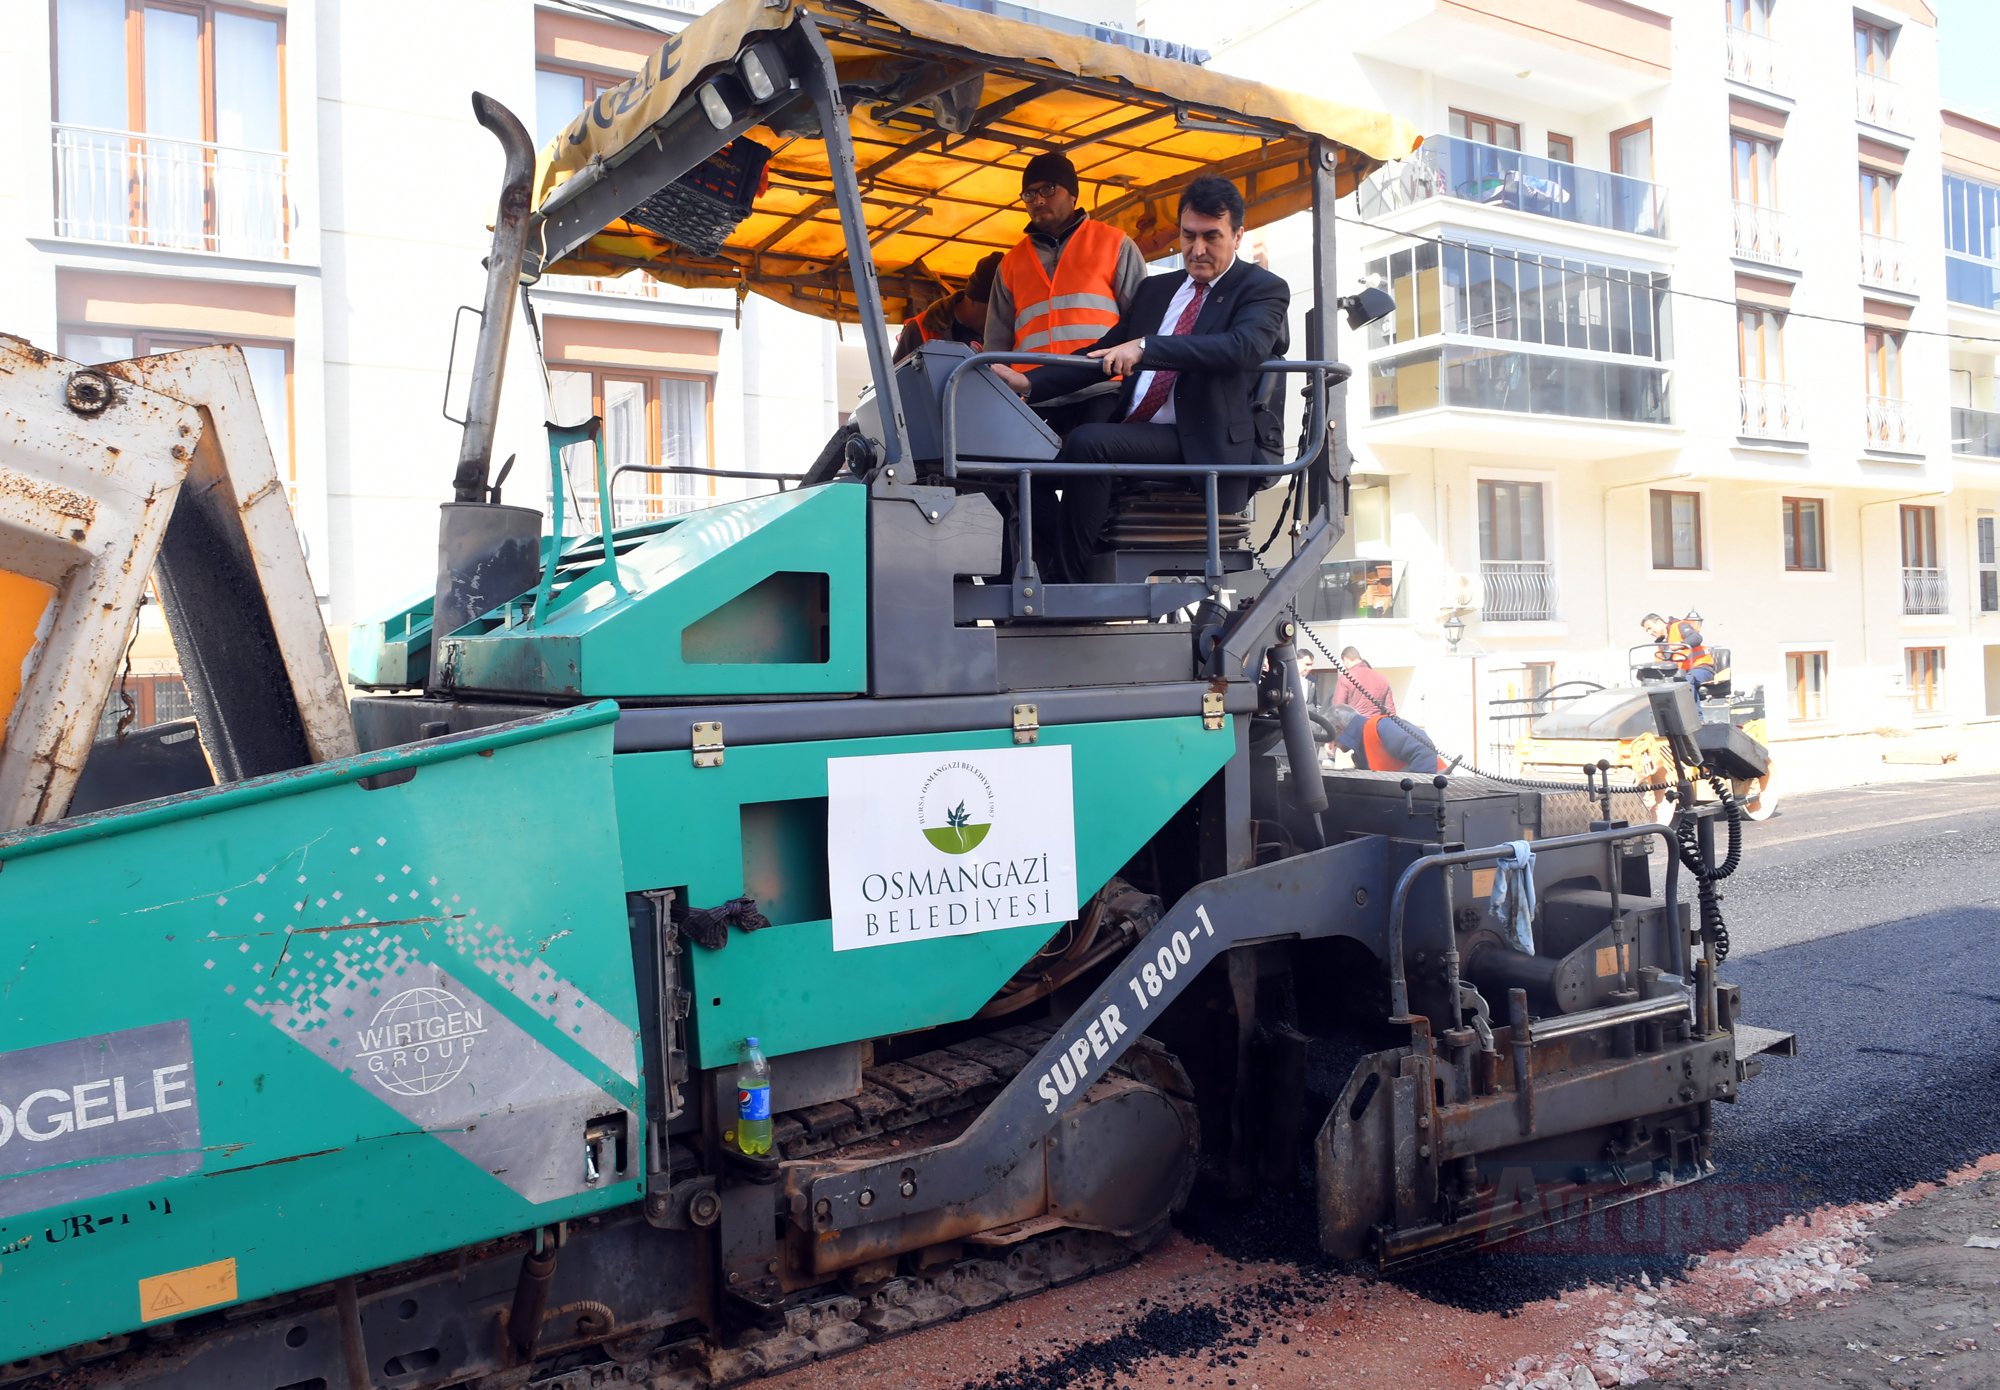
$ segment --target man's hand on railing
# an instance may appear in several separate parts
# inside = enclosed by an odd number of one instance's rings
[[[1107,376],[1126,376],[1137,370],[1144,352],[1145,340],[1142,336],[1107,348],[1090,350],[1087,356],[1099,360]]]
[[[1007,386],[1024,399],[1030,394],[1030,382],[1024,373],[1002,363],[992,363],[991,369]]]

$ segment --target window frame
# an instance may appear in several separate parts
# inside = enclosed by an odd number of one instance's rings
[[[646,425],[645,458],[655,463],[663,458],[663,404],[659,383],[668,380],[699,383],[704,389],[704,467],[710,474],[643,474],[644,491],[636,495],[647,504],[647,522],[681,514],[665,504],[683,498],[693,503],[686,511],[715,504],[716,496],[714,420],[717,376],[707,373],[566,360],[549,365],[550,373],[565,372],[587,376],[591,384],[591,414],[605,418],[605,390],[607,383],[638,383],[644,386]],[[669,492],[667,484],[672,479],[685,479],[691,488],[685,495]],[[594,509],[587,518],[576,519],[594,530],[598,519]],[[565,482],[570,482],[570,464],[566,457],[563,470]],[[614,512],[614,525],[643,524],[618,521]],[[611,467],[607,456],[607,487]]]
[[[1858,171],[1858,180],[1860,231],[1864,234],[1873,235],[1889,240],[1899,240],[1897,203],[1900,175],[1863,164]]]
[[[1818,723],[1827,720],[1830,701],[1830,652],[1826,649],[1787,650],[1784,654],[1789,723]],[[1816,682],[1808,678],[1816,674]]]
[[[1854,19],[1855,71],[1860,74],[1886,79],[1892,79],[1893,52],[1898,35],[1897,29],[1871,22],[1858,16]],[[1863,37],[1870,38],[1865,63],[1862,50]],[[1879,51],[1880,65],[1876,66],[1876,56]],[[1879,37],[1879,44],[1872,41]]]
[[[1739,357],[1739,376],[1746,380],[1782,385],[1786,382],[1784,354],[1784,330],[1789,311],[1738,301],[1737,330]],[[1760,369],[1757,373],[1750,370],[1752,343]],[[1775,372],[1769,370],[1775,358]],[[1755,325],[1746,321],[1755,318]]]
[[[1904,504],[1899,507],[1899,546],[1902,569],[1907,570],[1917,569],[1942,570],[1941,553],[1938,541],[1938,508],[1934,506]]]
[[[1702,493],[1698,491],[1649,488],[1649,533],[1652,555],[1652,567],[1655,571],[1694,572],[1705,569],[1705,523]],[[1675,557],[1672,531],[1674,527],[1673,504],[1676,499],[1687,499],[1692,505],[1693,563],[1679,563]],[[1662,559],[1662,537],[1660,504],[1666,502],[1666,559]]]
[[[1732,198],[1736,202],[1775,211],[1779,210],[1780,181],[1778,171],[1779,155],[1783,142],[1758,133],[1731,128],[1731,180]],[[1747,191],[1744,186],[1746,171],[1751,183]],[[1759,177],[1767,172],[1768,178]]]
[[[1516,153],[1522,153],[1522,129],[1520,121],[1510,121],[1450,106],[1448,110],[1448,129],[1454,138],[1463,139]],[[1486,125],[1490,134],[1495,135],[1503,128],[1512,132],[1514,143],[1510,146],[1500,144],[1497,139],[1482,139],[1471,133],[1475,125]],[[1451,127],[1456,122],[1463,122],[1467,129],[1463,135]]]
[[[1988,511],[1974,517],[1974,568],[1976,577],[1975,614],[2000,613],[2000,517]]]
[[[1547,147],[1547,158],[1553,161],[1571,165],[1575,164],[1575,142],[1574,137],[1549,130],[1546,135]],[[1563,153],[1556,152],[1559,144],[1562,148]]]
[[[1905,647],[1905,687],[1910,697],[1912,715],[1935,715],[1945,713],[1946,648],[1942,644]]]
[[[1864,385],[1868,396],[1900,401],[1904,399],[1901,360],[1906,335],[1904,331],[1864,323]]]
[[[1769,38],[1771,14],[1774,7],[1774,0],[1725,0],[1725,18],[1728,26],[1742,32]],[[1756,19],[1760,24],[1748,22]]]
[[[1780,497],[1780,534],[1785,573],[1791,574],[1824,574],[1828,572],[1827,505],[1825,498],[1791,496]],[[1805,564],[1805,548],[1801,542],[1803,529],[1801,524],[1806,508],[1812,508],[1814,548],[1818,564]],[[1790,540],[1784,539],[1789,530]]]
[[[1475,478],[1476,526],[1480,563],[1551,564],[1549,486],[1540,480],[1503,477]],[[1527,547],[1521,544],[1520,502],[1525,499],[1525,490],[1533,489],[1538,519],[1535,532],[1539,554],[1502,555],[1488,553],[1488,536],[1499,537],[1500,527],[1496,524],[1502,517],[1495,507],[1496,488],[1515,488],[1517,497],[1513,529],[1517,549],[1525,551]]]
[[[603,93],[627,82],[638,70],[619,72],[576,63],[565,62],[537,53],[534,68],[536,76],[545,73],[579,78],[583,84],[584,100],[570,119],[588,109]],[[538,123],[540,112],[535,111],[536,121],[530,124]]]

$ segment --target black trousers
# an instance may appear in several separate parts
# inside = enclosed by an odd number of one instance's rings
[[[1069,476],[1058,479],[1037,477],[1034,486],[1034,526],[1037,560],[1045,582],[1084,583],[1109,513],[1118,480],[1107,476]],[[1080,425],[1068,435],[1057,459],[1064,462],[1170,466],[1184,462],[1178,430],[1171,424],[1100,423]],[[1063,495],[1059,507],[1054,495],[1058,487]]]

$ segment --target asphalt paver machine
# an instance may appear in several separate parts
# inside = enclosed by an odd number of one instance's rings
[[[1675,857],[1658,876],[1644,851],[1665,829],[1592,817],[1587,798],[1477,779],[1277,772],[1319,766],[1296,672],[1293,603],[1341,532],[1347,471],[1332,262],[1335,199],[1416,141],[1398,121],[1226,77],[1147,49],[919,0],[724,0],[591,106],[536,160],[511,116],[477,103],[508,155],[469,416],[432,593],[354,634],[350,723],[258,430],[239,361],[178,355],[90,370],[11,343],[0,366],[0,543],[7,736],[0,828],[0,1385],[180,1387],[691,1386],[728,1384],[1108,1268],[1154,1240],[1199,1183],[1223,1200],[1304,1176],[1327,1251],[1384,1265],[1506,1237],[1574,1209],[1651,1194],[1710,1171],[1713,1107],[1759,1067]],[[1073,154],[1094,212],[1165,255],[1185,183],[1214,170],[1238,183],[1255,224],[1303,213],[1314,234],[1302,357],[1266,364],[1299,429],[1262,499],[1276,570],[1261,574],[1246,519],[1216,514],[1217,466],[1125,480],[1109,548],[1087,583],[1043,585],[1028,546],[1002,547],[1058,446],[1046,426],[963,350],[935,344],[893,365],[885,326],[1017,237],[1020,166],[1051,146]],[[759,294],[856,326],[873,379],[847,430],[739,471],[807,472],[795,488],[618,527],[596,422],[551,427],[550,517],[498,504],[489,468],[507,327],[524,274],[628,271]],[[161,591],[196,713],[154,738],[92,739],[148,571]],[[771,1059],[771,1149],[739,1132],[738,1060],[751,1036]],[[567,457],[594,473],[597,526],[563,513]],[[1359,1060],[1315,1100],[1308,1065],[1329,1037]]]

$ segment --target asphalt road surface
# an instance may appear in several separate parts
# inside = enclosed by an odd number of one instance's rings
[[[1385,1279],[1332,1266],[1317,1254],[1310,1192],[1269,1191],[1249,1208],[1190,1209],[1179,1234],[1127,1271],[988,1312],[783,1378],[784,1390],[830,1390],[863,1380],[885,1385],[1030,1390],[1081,1385],[1128,1386],[1478,1386],[1500,1358],[1561,1351],[1572,1334],[1556,1325],[1576,1290],[1576,1319],[1599,1288],[1676,1279],[1698,1255],[1731,1250],[1790,1216],[1828,1205],[1878,1200],[2000,1149],[2000,775],[1815,793],[1790,800],[1770,822],[1746,826],[1744,863],[1722,889],[1733,949],[1721,975],[1743,988],[1745,1021],[1797,1034],[1800,1056],[1772,1059],[1735,1106],[1718,1106],[1715,1176],[1625,1207],[1593,1229],[1565,1228]]]

